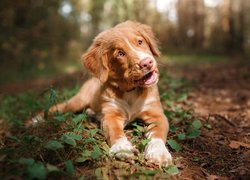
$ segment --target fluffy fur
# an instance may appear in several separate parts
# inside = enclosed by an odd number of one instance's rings
[[[49,113],[70,111],[75,112],[84,109],[90,109],[101,122],[104,133],[111,146],[109,155],[118,157],[120,156],[129,157],[133,154],[134,148],[126,137],[123,130],[127,123],[137,118],[142,119],[148,126],[148,131],[147,135],[151,140],[148,144],[145,151],[145,157],[150,161],[157,164],[166,165],[172,162],[172,158],[165,145],[168,129],[168,122],[163,112],[159,96],[157,85],[159,74],[156,61],[154,57],[158,57],[160,54],[152,31],[149,26],[135,22],[127,21],[101,33],[95,38],[92,44],[82,59],[84,65],[89,70],[93,77],[83,84],[79,92],[69,100],[63,103],[54,106],[50,108]]]

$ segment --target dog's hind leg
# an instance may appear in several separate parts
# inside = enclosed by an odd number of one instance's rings
[[[48,112],[50,114],[54,112],[77,112],[81,110],[90,106],[94,100],[95,97],[100,89],[100,84],[101,86],[99,79],[95,78],[91,78],[87,82],[86,81],[80,89],[78,93],[70,99],[62,103],[57,104],[51,107]]]
[[[49,108],[48,113],[48,115],[50,115],[56,112],[62,112],[60,113],[69,112],[77,112],[89,107],[92,104],[100,89],[101,84],[98,78],[92,78],[85,82],[77,94],[68,100],[62,103],[57,104]],[[44,116],[45,112],[40,112],[38,115],[33,118],[31,124],[35,124],[38,122],[44,121]]]

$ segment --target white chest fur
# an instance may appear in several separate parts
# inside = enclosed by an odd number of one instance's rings
[[[152,93],[142,94],[144,95],[138,95],[138,92],[135,90],[132,91],[124,93],[123,98],[120,99],[120,98],[113,99],[105,97],[105,98],[107,101],[107,103],[105,105],[104,110],[103,108],[104,112],[107,107],[107,110],[106,112],[108,112],[108,106],[119,110],[120,112],[121,110],[126,117],[126,124],[131,121],[135,119],[141,112],[145,111],[150,108],[150,104],[153,102],[158,101],[158,96],[152,95]]]

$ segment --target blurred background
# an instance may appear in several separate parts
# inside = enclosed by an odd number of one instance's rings
[[[0,83],[2,84],[40,77],[47,77],[54,74],[63,73],[72,73],[81,69],[80,60],[81,54],[85,52],[95,36],[100,32],[128,19],[137,21],[148,24],[152,27],[160,43],[162,54],[199,54],[236,56],[240,56],[246,59],[250,56],[250,0],[127,0],[125,1],[119,0],[15,0],[1,0],[0,3],[0,73],[1,71]]]

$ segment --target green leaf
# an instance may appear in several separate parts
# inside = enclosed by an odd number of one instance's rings
[[[199,129],[195,129],[189,128],[187,132],[187,138],[191,138],[190,139],[199,137],[200,135],[200,130]]]
[[[92,152],[88,150],[86,150],[80,155],[82,156],[78,157],[76,161],[80,163],[83,162],[84,162],[89,159],[90,159],[91,155]]]
[[[103,153],[108,154],[110,148],[108,144],[105,142],[103,142],[100,147],[102,149]]]
[[[49,172],[58,171],[60,171],[60,169],[56,166],[49,164],[47,164],[46,167],[47,168]]]
[[[55,90],[52,88],[50,90],[50,101],[51,105],[55,103],[57,98],[57,94]]]
[[[182,102],[186,100],[187,98],[187,93],[181,93],[177,99],[177,102]]]
[[[193,157],[192,161],[197,162],[201,161],[200,160],[200,158],[195,156],[196,157]]]
[[[34,164],[35,160],[31,158],[20,158],[18,162],[21,164],[27,165],[28,166],[32,166],[30,165]]]
[[[88,131],[90,136],[92,137],[100,130],[98,129],[91,129]]]
[[[59,141],[54,140],[50,140],[50,142],[49,140],[45,146],[46,149],[55,150],[53,151],[60,149],[64,147]]]
[[[165,172],[170,173],[168,174],[175,175],[179,173],[179,172],[178,168],[174,165],[171,165],[166,168],[164,168]]]
[[[211,123],[210,125],[207,121],[204,125],[204,127],[208,129],[212,129]]]
[[[82,139],[82,136],[72,132],[71,133],[67,133],[70,138],[71,136],[71,138],[76,140],[79,141]]]
[[[159,173],[159,170],[153,170],[143,169],[142,172],[144,175],[149,176],[153,176]]]
[[[102,152],[100,148],[96,145],[94,147],[94,151],[92,151],[91,156],[93,159],[96,159],[102,155]]]
[[[170,139],[168,140],[167,141],[168,145],[169,144],[171,148],[178,152],[182,149],[182,146],[174,140]]]
[[[144,146],[146,146],[151,139],[143,139],[142,141],[141,139],[141,144]]]
[[[74,173],[74,166],[71,160],[67,160],[66,162],[65,160],[66,171],[67,173],[72,174]]]
[[[179,141],[180,140],[185,140],[186,138],[186,134],[185,133],[181,133],[177,135]]]
[[[73,132],[69,132],[64,134],[63,134],[60,139],[61,140],[66,143],[73,146],[76,146],[76,140],[81,140],[82,137],[81,136],[76,134]]]
[[[170,125],[170,130],[169,128],[170,132],[176,132],[177,129],[178,131],[178,127],[174,126],[175,125]]]
[[[28,171],[29,177],[32,179],[36,179],[34,178],[42,180],[46,178],[46,169],[42,163],[40,162],[36,163],[35,163],[27,168],[27,173]]]
[[[65,122],[67,118],[68,115],[69,117],[69,113],[60,113],[55,116],[53,116],[53,120],[54,119],[60,122]]]
[[[174,117],[174,113],[170,111],[165,109],[164,112],[165,116],[170,120],[172,120]]]
[[[96,179],[102,179],[103,177],[102,172],[102,168],[100,167],[94,170],[96,171],[94,172],[96,177]]]
[[[42,141],[39,137],[31,135],[28,135],[23,137],[24,142],[28,144],[34,142],[34,141],[41,142]]]
[[[194,129],[200,129],[202,125],[200,120],[194,120],[191,125]]]
[[[82,138],[82,136],[77,134],[73,132],[69,132],[64,134],[71,138],[75,140],[81,140]]]
[[[132,124],[135,128],[137,131],[142,132],[143,132],[144,128],[141,126],[136,123],[138,122]]]
[[[86,144],[92,142],[96,142],[96,139],[94,138],[89,138],[84,140],[84,144]]]
[[[76,141],[72,138],[67,135],[68,134],[63,134],[60,139],[62,141],[67,144],[74,146],[76,146]]]
[[[137,147],[139,151],[143,151],[145,148],[145,147],[147,144],[151,139],[144,139],[140,141],[141,142],[137,144]]]
[[[76,124],[74,125],[77,125],[83,121],[86,120],[87,116],[87,115],[83,113],[84,114],[75,115],[73,119],[72,117],[72,121]]]

